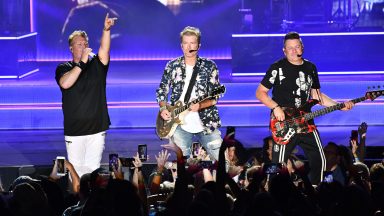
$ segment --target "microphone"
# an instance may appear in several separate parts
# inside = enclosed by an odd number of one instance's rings
[[[93,58],[94,56],[95,58],[96,54],[92,52],[91,51],[88,55]]]
[[[190,53],[198,51],[198,49],[194,49],[196,50],[189,50],[189,54]]]

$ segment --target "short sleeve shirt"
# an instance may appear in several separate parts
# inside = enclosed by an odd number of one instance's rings
[[[304,105],[310,98],[311,93],[311,89],[320,89],[320,85],[318,77],[317,69],[315,65],[307,60],[304,60],[303,65],[297,65],[291,64],[285,57],[271,65],[261,82],[262,85],[269,89],[273,88],[272,95],[272,99],[276,102],[281,106],[286,107],[298,108]]]
[[[68,89],[60,88],[62,93],[62,106],[64,117],[64,134],[68,136],[78,136],[94,134],[107,130],[110,124],[110,120],[107,107],[106,94],[106,78],[109,65],[103,65],[97,55],[88,61],[85,69],[81,72],[79,77],[72,87]],[[56,70],[56,81],[59,86],[59,81],[62,76],[76,66],[71,62],[67,62],[59,65]]]

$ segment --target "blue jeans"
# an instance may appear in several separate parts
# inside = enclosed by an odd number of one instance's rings
[[[189,157],[191,154],[191,148],[194,135],[198,138],[200,144],[206,149],[212,160],[218,160],[219,152],[222,141],[221,135],[221,131],[217,129],[215,129],[212,133],[208,134],[204,134],[204,132],[195,133],[191,133],[184,130],[179,125],[176,129],[174,134],[170,140],[173,144],[174,143],[180,147],[182,151],[184,156]]]

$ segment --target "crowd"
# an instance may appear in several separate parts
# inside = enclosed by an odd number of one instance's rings
[[[15,216],[39,215],[43,216],[60,215],[66,216],[85,215],[204,215],[237,215],[241,216],[256,215],[316,215],[320,216],[347,215],[375,216],[384,215],[384,162],[375,163],[368,167],[365,163],[365,145],[367,125],[363,123],[358,127],[359,140],[352,139],[349,147],[330,142],[323,148],[327,161],[324,180],[319,185],[312,185],[308,177],[309,167],[307,162],[293,153],[286,164],[270,163],[271,153],[270,137],[265,138],[262,151],[255,154],[248,154],[239,141],[229,134],[225,137],[219,152],[219,159],[213,163],[203,147],[198,148],[197,153],[187,159],[184,158],[181,149],[174,143],[162,145],[163,150],[156,155],[157,166],[150,176],[143,176],[142,163],[137,154],[134,158],[133,165],[128,171],[131,175],[123,175],[121,164],[111,171],[100,168],[79,177],[70,162],[64,162],[68,174],[64,177],[57,176],[57,164],[55,163],[50,175],[33,178],[26,176],[19,176],[8,189],[2,188],[0,203],[0,215]],[[175,154],[177,159],[169,162],[170,154]]]

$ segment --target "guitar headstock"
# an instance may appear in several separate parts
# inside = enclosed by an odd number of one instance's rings
[[[211,98],[212,97],[220,97],[225,93],[226,89],[227,88],[223,85],[221,85],[221,86],[215,89],[209,94]]]
[[[376,99],[378,97],[384,95],[384,89],[379,89],[382,87],[380,86],[372,86],[372,88],[369,87],[368,90],[365,95],[366,98],[372,100],[372,101]],[[371,89],[377,89],[375,90],[368,91]]]

